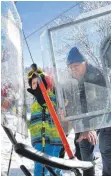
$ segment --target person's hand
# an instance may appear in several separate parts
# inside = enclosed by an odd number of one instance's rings
[[[91,143],[94,145],[98,144],[97,143],[97,136],[96,131],[88,131],[81,133],[79,137],[79,138],[75,141],[80,142],[84,139],[86,139]]]

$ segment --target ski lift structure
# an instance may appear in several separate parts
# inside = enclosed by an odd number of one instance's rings
[[[11,142],[16,153],[33,161],[39,162],[45,165],[48,170],[53,174],[51,175],[56,175],[50,167],[50,166],[58,168],[65,170],[69,170],[74,171],[77,176],[81,174],[77,169],[87,169],[93,167],[96,163],[96,161],[90,162],[78,161],[70,159],[67,160],[50,156],[48,156],[41,152],[37,151],[30,147],[17,141],[14,134],[19,133],[23,135],[27,135],[27,125],[25,95],[25,91],[23,73],[22,45],[22,23],[16,8],[14,2],[4,1],[6,2],[2,2],[2,34],[1,32],[2,43],[1,74],[2,82],[1,86],[2,92],[1,100],[2,100],[1,106],[2,112],[1,110],[2,120],[2,126]],[[48,52],[45,56],[46,60],[42,59],[45,66],[44,69],[48,68],[54,70],[55,80],[56,89],[58,98],[58,106],[62,107],[64,111],[65,116],[68,121],[73,120],[75,125],[76,118],[78,120],[85,117],[80,116],[86,116],[86,114],[76,114],[77,117],[68,115],[66,117],[66,107],[64,104],[63,98],[61,98],[62,93],[61,89],[63,85],[60,84],[61,76],[58,70],[59,69],[58,64],[59,62],[61,70],[66,68],[62,65],[61,67],[60,61],[57,61],[55,55],[55,48],[57,43],[58,45],[57,37],[54,37],[56,31],[64,29],[66,27],[70,28],[71,26],[80,24],[92,21],[100,18],[101,19],[107,21],[107,18],[110,19],[109,17],[111,14],[111,6],[110,6],[99,9],[101,10],[90,13],[83,14],[77,19],[72,22],[48,29],[46,36],[46,45],[44,45],[44,34],[41,39],[42,52],[44,56],[46,47]],[[23,164],[20,167],[26,176],[31,176],[31,174]],[[109,79],[107,79],[107,88],[109,92],[110,84]],[[104,122],[100,127],[105,127],[109,125]],[[84,128],[80,127],[78,132],[86,130]],[[105,108],[105,114],[108,114],[110,112]],[[107,50],[107,58],[109,58],[109,52],[111,51]],[[108,108],[110,108],[110,102],[108,99]],[[77,127],[73,126],[76,132],[77,132]],[[61,80],[67,80],[67,76]],[[100,108],[100,114],[103,114],[102,110]],[[101,66],[104,73],[104,68],[102,64]],[[93,126],[93,129],[96,129],[96,126]],[[56,39],[54,44],[54,38]],[[66,84],[67,82],[63,83],[61,84]],[[92,111],[88,113],[94,113]],[[93,33],[94,28],[91,32]],[[108,123],[111,125],[111,122]]]

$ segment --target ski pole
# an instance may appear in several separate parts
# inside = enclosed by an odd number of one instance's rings
[[[32,176],[28,169],[23,165],[20,165],[20,168],[25,175],[26,176]]]
[[[67,152],[68,155],[70,159],[74,158],[73,152],[72,151],[68,143],[66,136],[59,120],[56,112],[50,99],[47,93],[47,91],[44,85],[40,76],[38,74],[37,76],[39,85],[42,92],[44,98],[48,107],[50,113],[52,117],[58,131],[62,142],[66,152]]]
[[[44,154],[45,150],[45,143],[46,145],[45,140],[45,113],[46,107],[43,106],[42,115],[42,132],[41,130],[42,136],[42,146],[43,150],[42,150]],[[53,169],[45,165],[43,165],[43,169],[42,174],[44,176],[45,172],[45,167],[53,176],[57,176],[53,170]]]
[[[9,175],[10,168],[12,159],[13,151],[13,144],[12,146],[10,156],[10,158],[8,168],[7,175]],[[14,134],[14,139],[16,135],[16,131]]]

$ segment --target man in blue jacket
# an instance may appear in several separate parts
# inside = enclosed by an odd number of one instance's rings
[[[106,87],[106,82],[104,77],[98,68],[95,67],[90,64],[87,63],[83,56],[80,52],[76,47],[73,47],[70,51],[68,55],[67,62],[68,67],[70,70],[72,74],[72,76],[78,80],[79,89],[80,93],[80,100],[82,113],[86,113],[88,112],[87,108],[87,104],[85,91],[84,82],[89,83],[104,87]],[[94,156],[93,149],[94,151],[94,146],[97,142],[97,136],[95,131],[87,131],[80,133],[76,134],[76,139],[75,143],[76,147],[76,156],[80,159],[84,160],[85,161],[90,161],[94,160]],[[100,130],[100,151],[102,156],[103,164],[103,176],[111,176],[111,137],[110,139],[111,131],[111,127],[103,129]],[[83,176],[94,176],[95,174],[95,168],[91,168],[91,169],[84,171]],[[86,125],[86,129],[89,125],[89,121],[85,119],[83,119],[84,123]],[[104,138],[104,140],[102,140],[102,135]],[[105,144],[104,142],[105,140]],[[106,144],[107,142],[107,146]]]

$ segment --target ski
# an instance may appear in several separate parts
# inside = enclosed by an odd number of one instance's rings
[[[59,158],[51,156],[50,156],[31,147],[21,143],[17,143],[14,147],[16,153],[18,153],[20,155],[36,162],[38,162],[47,166],[49,166],[65,170],[69,170],[74,171],[76,169],[84,169],[82,170],[88,169],[92,167],[94,167],[94,166],[97,162],[96,160],[91,162],[85,161],[81,161],[77,159],[73,158],[74,159],[67,159]]]

